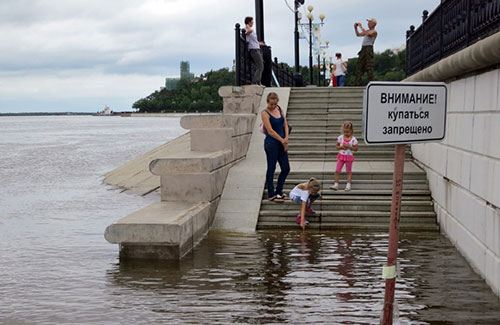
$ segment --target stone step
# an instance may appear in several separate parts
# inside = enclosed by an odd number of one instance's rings
[[[335,107],[351,106],[354,107],[362,107],[363,103],[363,99],[356,97],[346,98],[336,99],[338,98],[320,97],[311,98],[305,97],[293,97],[289,100],[288,107],[291,108],[305,108],[310,106],[315,105],[319,108],[326,107],[324,108]]]
[[[348,94],[363,95],[364,91],[364,88],[342,87],[344,88],[331,88],[327,87],[309,88],[311,87],[302,88],[296,87],[298,88],[293,88],[291,92],[292,95],[299,94],[307,93],[310,94],[322,94],[326,93],[334,95],[346,95]]]
[[[352,95],[363,96],[364,92],[364,88],[349,88],[347,87],[334,89],[334,88],[321,87],[316,89],[310,88],[293,88],[290,94],[293,95],[306,94],[314,96],[315,95],[325,94],[341,96],[344,95]]]
[[[354,187],[349,191],[342,190],[343,186],[341,186],[341,190],[331,190],[327,187],[323,187],[321,191],[322,195],[327,199],[334,197],[341,197],[347,195],[363,195],[368,197],[371,196],[379,196],[386,195],[391,197],[392,193],[392,188],[388,189],[358,189]],[[403,189],[403,196],[419,196],[423,195],[426,196],[430,196],[431,194],[428,188],[424,189]],[[294,186],[286,187],[285,186],[284,190],[287,194]],[[263,197],[267,197],[265,189]]]
[[[375,172],[359,171],[353,170],[353,181],[366,181],[370,180],[375,181],[393,181],[393,172]],[[322,172],[314,171],[293,171],[289,173],[287,179],[297,180],[301,180],[305,181],[311,177],[314,177],[320,180],[325,179],[331,179],[335,176],[335,172],[333,171],[326,171]],[[409,181],[419,180],[423,180],[427,181],[426,174],[424,171],[404,171],[404,182]],[[279,175],[279,171],[275,172],[275,176]]]
[[[361,205],[365,200],[374,201],[386,201],[391,200],[391,195],[369,195],[371,196],[353,194],[351,195],[347,194],[343,195],[327,195],[322,192],[322,199],[328,201],[328,200],[341,202],[345,200],[347,201],[352,200],[360,203]],[[431,196],[419,195],[402,195],[402,201],[432,201]]]
[[[352,121],[354,128],[359,127],[358,128],[362,126],[362,116],[355,116],[343,115],[341,116],[336,116],[328,117],[328,116],[320,118],[315,116],[307,116],[309,117],[302,116],[296,117],[298,116],[291,116],[287,118],[290,123],[294,122],[294,125],[301,126],[318,126],[318,124],[329,128],[333,127],[339,129],[343,122],[347,120]]]
[[[362,118],[353,116],[344,115],[342,116],[322,119],[318,118],[317,119],[311,118],[307,119],[303,118],[288,118],[288,121],[295,126],[299,127],[300,126],[307,127],[316,126],[324,126],[326,132],[331,131],[332,128],[339,132],[342,125],[344,121],[351,121],[355,130],[358,129],[360,130],[362,126]]]
[[[391,207],[391,200],[379,201],[381,200],[370,201],[366,200],[361,202],[360,201],[346,200],[319,200],[314,202],[313,207],[317,213],[323,214],[323,211],[335,210],[340,211],[390,211]],[[401,211],[409,211],[417,212],[421,211],[430,212],[434,212],[434,206],[432,202],[424,201],[402,201]],[[275,203],[267,200],[263,200],[261,206],[261,210],[266,211],[287,211],[292,210],[296,212],[300,206],[289,201],[282,203]]]
[[[353,179],[352,187],[353,189],[372,190],[379,190],[383,189],[387,190],[391,190],[393,186],[392,181],[379,181],[359,180]],[[428,185],[427,181],[422,181],[414,180],[410,181],[404,182],[404,189],[409,190],[417,190],[419,189],[424,190],[428,190]],[[300,183],[304,182],[308,179],[304,179],[286,180],[284,187],[285,191],[290,190],[296,185]],[[322,180],[322,185],[323,189],[327,189],[334,183],[333,179],[326,179]],[[345,186],[346,185],[342,185],[340,188],[342,191]]]
[[[336,158],[335,157],[331,157],[329,156],[325,158],[320,156],[316,157],[307,157],[295,156],[293,157],[289,157],[290,162],[322,162],[320,161],[329,162],[335,162]],[[365,157],[361,156],[356,158],[357,161],[364,161],[369,162],[371,161],[376,162],[385,162],[390,160],[392,159],[387,156],[375,157]],[[407,156],[405,159],[406,162],[409,162],[413,160],[413,158]]]
[[[382,224],[388,226],[390,218],[389,213],[386,213],[383,217],[367,215],[365,216],[354,216],[350,215],[332,216],[321,215],[308,217],[307,219],[311,224],[315,223],[323,225],[326,224],[341,224],[343,223],[360,224],[368,223],[373,224]],[[400,225],[406,224],[425,225],[436,225],[435,220],[435,215],[423,216],[417,216],[401,217],[400,221]],[[298,226],[295,222],[296,215],[299,214],[297,210],[285,216],[259,216],[262,218],[261,222],[266,222],[279,224],[280,223],[292,223]]]
[[[327,102],[303,102],[293,101],[288,106],[289,110],[299,109],[297,110],[318,109],[327,109],[332,110],[347,109],[351,109],[362,110],[363,104],[362,102],[336,103],[332,104]]]
[[[325,93],[311,94],[304,93],[300,94],[291,94],[289,99],[289,103],[293,103],[296,101],[300,101],[329,102],[359,102],[363,100],[363,96],[360,96],[356,94],[331,94]]]
[[[336,143],[335,139],[331,139],[330,141],[322,143],[305,143],[299,140],[290,140],[289,145],[289,151],[305,151],[309,150],[318,151],[336,151]],[[358,146],[358,151],[354,154],[356,155],[360,153],[367,152],[373,152],[390,151],[394,152],[393,147],[383,146],[373,146],[367,145],[361,142]],[[410,148],[406,148],[406,152],[410,152]]]
[[[296,113],[300,115],[301,114],[313,113],[320,114],[327,114],[331,117],[337,117],[343,114],[347,114],[356,115],[362,116],[362,112],[363,112],[361,108],[349,107],[327,108],[315,107],[305,108],[301,107],[301,108],[294,109],[287,111],[287,116],[292,115]]]
[[[307,229],[336,230],[354,231],[381,232],[387,233],[389,222],[385,223],[376,223],[372,224],[368,223],[357,224],[348,222],[347,223],[315,222],[311,222],[307,227]],[[400,225],[400,231],[408,233],[417,232],[438,232],[440,227],[436,224],[419,224],[405,223]],[[300,229],[293,219],[283,223],[269,222],[259,222],[257,228],[259,230],[274,229]]]
[[[323,150],[319,151],[303,150],[295,150],[291,148],[288,152],[288,157],[296,157],[303,156],[304,158],[317,157],[323,157],[327,158],[329,157],[336,158],[338,151],[336,150]],[[356,159],[362,157],[371,157],[369,156],[378,157],[383,156],[389,159],[394,157],[394,150],[379,150],[377,151],[360,151],[356,153]],[[408,151],[405,155],[411,155]]]
[[[384,222],[389,220],[390,216],[390,211],[359,211],[349,210],[347,211],[335,209],[333,210],[324,210],[320,211],[316,210],[318,215],[316,216],[312,216],[313,219],[321,217],[322,221],[328,218],[332,221],[341,218],[350,218],[343,222],[363,222],[363,218],[368,218],[374,221]],[[430,218],[433,222],[436,215],[434,211],[401,211],[400,216],[401,223],[404,220],[418,220],[421,222],[428,222]],[[268,220],[272,220],[272,218],[280,218],[284,219],[294,217],[298,214],[298,205],[296,210],[261,210],[260,215]]]
[[[327,171],[323,173],[313,172],[290,173],[286,179],[285,184],[296,184],[304,182],[311,177],[314,177],[323,182],[324,185],[332,183],[335,175],[334,170],[330,171]],[[353,185],[379,185],[392,184],[393,181],[392,174],[380,175],[375,179],[373,174],[365,173],[361,173],[354,171],[352,183]],[[428,184],[428,181],[425,176],[425,172],[421,174],[404,174],[403,183],[405,187],[408,184]],[[275,176],[279,176],[279,172],[275,172]],[[342,184],[347,181],[343,180],[339,183]]]
[[[350,108],[326,109],[308,108],[310,109],[299,109],[291,111],[287,113],[287,117],[298,116],[313,116],[317,118],[323,117],[333,119],[344,119],[347,117],[349,117],[361,119],[363,115],[362,110],[358,109]]]
[[[321,115],[317,114],[313,115],[308,114],[298,115],[292,114],[286,117],[289,122],[325,122],[329,125],[333,124],[341,124],[346,120],[350,120],[354,125],[361,126],[362,124],[362,116],[360,115],[358,116],[346,114],[344,115]]]

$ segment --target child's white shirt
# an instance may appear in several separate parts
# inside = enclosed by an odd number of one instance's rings
[[[298,185],[294,187],[290,193],[290,197],[293,201],[296,197],[300,197],[302,202],[307,202],[307,201],[309,197],[309,191],[307,190],[303,190],[298,187]]]
[[[348,149],[344,150],[343,149],[339,151],[340,154],[347,155],[351,155],[352,157],[353,153],[352,150]],[[353,135],[348,143],[352,147],[358,144],[358,142],[357,140]],[[338,142],[341,146],[343,144],[344,140],[344,135],[341,135],[337,137],[337,144]]]

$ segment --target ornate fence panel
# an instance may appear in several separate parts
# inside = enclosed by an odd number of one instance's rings
[[[293,73],[290,68],[289,68],[283,63],[278,63],[278,60],[275,56],[273,64],[273,71],[276,78],[278,82],[278,84],[274,84],[274,86],[285,87],[292,87],[294,84],[294,80]]]
[[[252,68],[253,62],[249,54],[246,38],[245,29],[240,28],[240,24],[235,24],[235,31],[235,85],[239,86],[251,84],[252,80]],[[280,87],[289,87],[293,86],[293,73],[282,63],[279,64],[276,57],[273,63],[270,58],[267,62],[266,57],[272,55],[270,54],[271,48],[266,46],[263,50],[263,57],[265,61],[264,64],[270,64],[278,82]],[[265,84],[266,82],[263,74],[262,83]],[[274,83],[273,81],[273,86],[278,86]],[[270,86],[271,82],[267,85]]]
[[[442,0],[441,3],[429,17],[426,11],[424,12],[422,25],[418,28],[411,26],[409,31],[407,31],[407,54],[406,71],[408,76],[480,40],[500,31],[500,0]]]
[[[421,41],[422,47],[421,52],[426,65],[429,65],[440,60],[441,56],[442,42],[442,24],[441,7],[438,7],[426,20],[426,24],[421,26],[422,28],[423,38]]]
[[[246,38],[245,30],[240,28],[240,24],[236,24],[235,29],[235,47],[236,51],[235,56],[235,84],[238,86],[244,85],[251,84],[252,61],[249,55]]]

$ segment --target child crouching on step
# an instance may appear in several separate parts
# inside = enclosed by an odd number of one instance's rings
[[[336,149],[340,151],[337,155],[337,162],[335,176],[335,183],[329,188],[334,190],[338,190],[340,174],[344,165],[346,165],[347,181],[345,191],[351,191],[352,173],[352,167],[354,159],[354,152],[358,151],[358,143],[357,139],[353,135],[353,124],[349,121],[345,121],[342,126],[342,130],[343,134],[337,137]]]
[[[320,197],[319,193],[321,188],[320,182],[314,178],[312,178],[307,182],[296,185],[289,194],[291,201],[297,204],[301,204],[300,213],[296,217],[296,221],[304,230],[307,222],[305,216],[307,215],[312,215],[316,213],[311,207],[312,203]]]

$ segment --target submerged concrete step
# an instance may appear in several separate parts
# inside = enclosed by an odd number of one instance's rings
[[[385,223],[373,223],[375,224],[365,223],[359,224],[351,222],[343,223],[320,223],[313,219],[306,229],[336,230],[378,232],[382,232],[387,233],[389,222]],[[408,233],[415,232],[438,232],[440,227],[436,224],[416,224],[406,223],[400,225],[400,231]],[[257,228],[258,230],[275,229],[298,229],[298,226],[293,219],[284,223],[268,222],[259,222]]]
[[[307,218],[310,223],[331,224],[347,223],[358,224],[368,223],[373,224],[380,224],[389,225],[390,213],[385,213],[380,216],[364,215],[362,216],[345,214],[334,216],[330,216],[322,214],[316,216],[312,216]],[[404,224],[435,225],[435,215],[431,215],[427,216],[415,214],[416,215],[404,216],[405,212],[401,212],[400,225]],[[295,218],[299,211],[295,210],[286,215],[265,216],[261,215],[259,216],[262,218],[261,222],[287,223],[291,222],[295,223]]]

